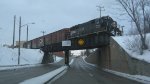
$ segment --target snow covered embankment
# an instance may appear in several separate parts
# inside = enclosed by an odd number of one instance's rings
[[[150,63],[150,34],[147,34],[146,44],[148,45],[148,49],[143,51],[143,55],[140,55],[140,51],[138,50],[140,50],[140,46],[141,42],[140,41],[140,37],[137,35],[127,36],[123,36],[113,37],[114,40],[127,52],[130,56],[139,60],[140,60]]]
[[[37,49],[21,49],[20,61],[20,65],[29,64],[37,64],[41,63],[43,56],[43,55],[42,51],[41,51]],[[0,67],[11,65],[18,65],[18,49],[16,48],[14,49],[0,46],[0,53],[1,51],[0,56]]]
[[[39,49],[21,49],[20,63],[18,66],[18,50],[16,47],[15,49],[4,47],[1,45],[0,46],[0,53],[1,51],[0,56],[0,70],[10,70],[22,68],[32,67],[37,66],[41,66],[41,64],[40,64],[42,60],[43,56],[42,50],[41,52]],[[56,61],[54,63],[58,62],[64,58],[58,57],[56,55]]]
[[[132,59],[133,58],[138,59],[133,61],[135,62],[131,62],[133,63],[129,66],[133,66],[131,67],[135,69],[132,69],[136,71],[134,72],[138,75],[132,75],[128,74],[115,71],[111,70],[105,69],[105,71],[118,75],[124,77],[134,80],[147,84],[150,84],[150,77],[146,76],[143,75],[148,75],[149,75],[149,71],[148,71],[149,69],[148,68],[150,64],[149,65],[150,61],[150,56],[149,58],[150,54],[150,34],[147,34],[146,44],[148,45],[148,49],[143,51],[143,53],[144,54],[140,55],[140,44],[141,46],[140,37],[137,35],[127,36],[123,36],[113,37],[114,40],[129,54],[129,57],[130,55]],[[134,60],[130,59],[130,61],[132,61]],[[139,75],[140,72],[142,75]]]

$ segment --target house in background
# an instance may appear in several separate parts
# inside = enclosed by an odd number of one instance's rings
[[[23,44],[27,41],[20,41],[20,48],[23,48]],[[14,47],[19,47],[19,41],[16,41],[16,46]]]

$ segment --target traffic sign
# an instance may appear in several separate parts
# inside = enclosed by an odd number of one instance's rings
[[[85,44],[85,41],[83,39],[79,39],[78,42],[79,45],[81,46]]]
[[[62,41],[62,46],[71,46],[71,41],[69,40],[64,40],[66,41]]]

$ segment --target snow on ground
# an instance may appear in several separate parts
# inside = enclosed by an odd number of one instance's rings
[[[10,70],[22,68],[26,68],[38,66],[42,66],[42,64],[27,64],[23,65],[11,65],[7,66],[9,65],[5,66],[0,66],[0,71],[3,70]],[[56,56],[56,61],[54,63],[56,63],[63,59],[64,58],[60,57]],[[49,63],[52,64],[53,64],[53,63]]]
[[[20,62],[21,66],[23,64],[37,64],[41,63],[43,55],[42,51],[41,51],[37,49],[32,50],[34,49],[23,49],[21,48]],[[0,66],[13,65],[17,65],[18,63],[18,49],[17,48],[13,49],[5,47],[0,46],[0,53],[1,51],[0,56]]]
[[[96,67],[97,65],[90,63],[86,62],[85,59],[87,56],[82,56],[83,61],[87,64],[92,66]]]
[[[74,61],[74,59],[72,59],[69,64],[70,66]]]
[[[40,76],[26,80],[20,83],[21,84],[43,84],[51,79],[55,78],[54,77],[62,72],[68,68],[67,66],[63,66],[55,70]],[[74,60],[73,58],[69,64],[71,65],[74,61]]]
[[[129,36],[121,36],[113,37],[114,40],[121,46],[122,46],[123,49],[133,57],[137,59],[146,61],[146,62],[150,63],[150,56],[149,58],[150,54],[150,34],[147,34],[147,38],[146,43],[148,45],[148,49],[146,51],[145,49],[143,55],[140,55],[139,48],[140,45],[138,44],[140,40],[138,39],[140,39],[139,36],[135,35]],[[133,42],[134,44],[134,45],[130,43]]]
[[[78,56],[82,53],[80,52],[84,50],[73,50],[70,52],[74,54],[72,55]]]
[[[55,55],[53,56],[55,60],[54,59],[54,63],[56,63],[63,59],[62,57],[59,57]]]
[[[43,56],[42,50],[41,52],[39,49],[25,49],[21,48],[20,65],[18,65],[18,50],[16,47],[15,49],[4,47],[1,45],[0,46],[0,53],[1,51],[0,56],[0,70],[9,70],[21,68],[32,67],[37,66],[41,66],[41,64],[40,64],[42,60]],[[58,62],[63,59],[63,58],[56,56],[55,56],[56,58],[55,63]]]
[[[132,75],[128,74],[115,71],[106,69],[102,69],[105,71],[113,74],[127,78],[133,80],[146,84],[150,84],[150,77],[139,75]]]
[[[20,83],[21,84],[43,84],[54,77],[55,76],[60,73],[66,69],[67,69],[67,66],[62,66],[62,67],[48,73],[41,76],[36,77],[28,80],[26,80]]]

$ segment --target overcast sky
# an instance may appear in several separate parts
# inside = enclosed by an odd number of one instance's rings
[[[119,5],[115,3],[115,0],[0,0],[0,43],[7,43],[12,44],[12,40],[13,22],[13,18],[15,14],[17,16],[16,27],[16,40],[18,40],[18,28],[19,18],[21,15],[22,19],[22,25],[28,23],[35,22],[35,24],[29,25],[29,39],[32,39],[38,37],[42,35],[41,31],[46,31],[46,34],[50,33],[57,30],[64,28],[68,28],[74,25],[82,23],[90,20],[99,17],[99,11],[96,10],[99,9],[95,6],[100,5],[105,7],[105,11],[102,12],[103,17],[104,16],[108,15],[110,16],[120,24],[122,25],[126,25],[128,21],[122,20],[124,17],[125,16],[119,17],[119,13],[120,15],[122,11],[121,11],[117,8],[121,7]],[[22,27],[21,41],[26,39],[26,27]]]

